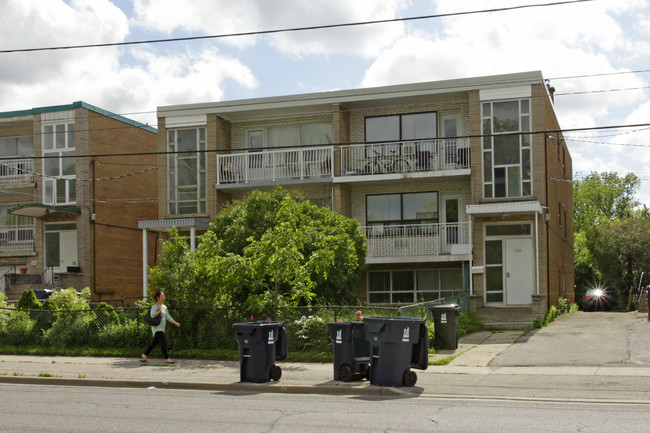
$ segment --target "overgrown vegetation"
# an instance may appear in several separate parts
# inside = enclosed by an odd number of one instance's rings
[[[562,315],[576,312],[579,310],[579,306],[574,303],[569,303],[567,299],[559,298],[557,306],[551,306],[544,319],[544,320],[535,319],[534,324],[534,328],[541,328],[546,326],[553,321],[557,317]]]

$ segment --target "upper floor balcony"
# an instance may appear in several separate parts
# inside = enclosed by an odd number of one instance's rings
[[[366,226],[361,228],[368,240],[368,246],[366,259],[368,263],[385,263],[435,261],[445,261],[444,256],[451,257],[452,255],[469,254],[466,248],[464,251],[462,247],[471,244],[470,226],[468,221],[459,223],[439,223],[423,224]]]
[[[22,158],[18,159],[9,159],[0,161],[0,182],[16,183],[25,182],[33,182],[34,176],[34,169],[33,158]]]
[[[347,182],[370,180],[377,176],[398,178],[408,173],[418,173],[422,176],[437,175],[444,176],[448,175],[469,174],[470,165],[469,138],[445,138],[443,139],[350,145],[289,148],[278,150],[247,151],[243,150],[217,155],[217,187],[222,188],[229,188],[263,184],[315,182],[330,182],[334,179],[340,179]]]
[[[341,176],[384,175],[412,173],[455,171],[470,168],[469,151],[469,140],[465,138],[450,138],[420,141],[409,141],[346,146],[341,148]]]
[[[0,254],[5,253],[15,254],[18,253],[32,253],[35,251],[34,230],[34,225],[16,225],[14,226],[8,226],[0,227]]]
[[[222,187],[234,187],[248,184],[273,183],[288,183],[296,181],[321,181],[325,179],[331,180],[333,174],[334,146],[325,146],[323,147],[304,147],[293,149],[289,149],[249,152],[243,151],[236,153],[217,155],[217,186]]]

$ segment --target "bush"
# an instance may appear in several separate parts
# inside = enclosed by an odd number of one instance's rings
[[[151,332],[150,327],[143,322],[137,319],[125,320],[124,323],[111,323],[104,326],[99,329],[92,345],[96,347],[117,348],[121,348],[142,347],[143,349],[150,343],[151,337]]]
[[[57,317],[51,328],[45,331],[43,340],[45,344],[52,346],[64,346],[81,347],[91,344],[97,328],[96,316],[92,314],[86,314],[82,312],[68,313],[56,313]]]
[[[23,291],[19,300],[16,306],[17,309],[28,310],[38,310],[42,308],[42,304],[37,298],[33,290],[29,289]]]
[[[106,326],[110,324],[119,324],[120,320],[119,316],[113,307],[105,302],[100,302],[95,309],[94,312],[98,326],[101,327]]]
[[[4,320],[0,329],[0,344],[7,345],[12,345],[16,346],[21,345],[31,345],[41,343],[41,333],[39,328],[35,327],[35,321],[30,318],[28,312],[18,311],[13,311],[11,315]]]
[[[295,321],[285,323],[285,328],[287,331],[287,335],[289,346],[289,350],[296,351],[326,351],[331,353],[332,350],[327,323],[324,319],[318,316],[305,316]]]

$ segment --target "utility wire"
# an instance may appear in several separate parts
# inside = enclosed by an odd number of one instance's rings
[[[234,37],[263,35],[292,32],[350,27],[389,23],[432,19],[468,15],[491,13],[533,8],[555,6],[578,3],[590,2],[595,0],[572,0],[541,4],[531,4],[489,9],[411,17],[335,24],[267,30],[214,35],[198,36],[178,38],[159,39],[138,41],[97,44],[89,44],[51,47],[29,48],[6,50],[0,50],[0,54],[27,52],[49,51],[108,47],[163,43],[186,41],[193,41]]]

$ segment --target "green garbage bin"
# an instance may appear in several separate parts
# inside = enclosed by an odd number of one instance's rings
[[[277,381],[281,378],[282,372],[281,368],[275,364],[275,360],[285,360],[288,355],[288,345],[285,328],[282,321],[233,323],[239,347],[240,375],[240,382],[247,382],[262,383],[272,380]]]
[[[443,305],[438,305],[430,307],[434,318],[434,335],[433,348],[437,350],[445,349],[454,350],[458,348],[458,318],[461,312],[461,305],[453,304],[447,304]]]

